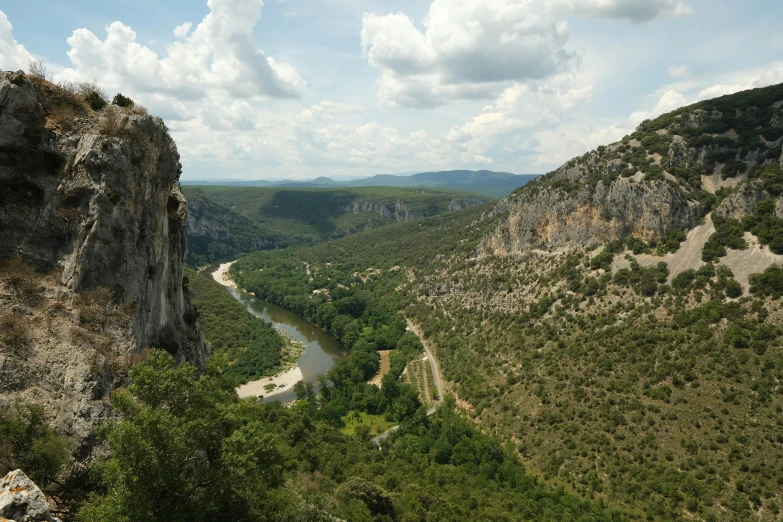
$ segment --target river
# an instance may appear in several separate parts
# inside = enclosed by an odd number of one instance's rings
[[[337,339],[322,329],[295,314],[276,305],[257,298],[251,294],[242,291],[234,287],[226,286],[231,295],[246,307],[248,311],[257,317],[272,323],[275,328],[304,344],[305,350],[297,361],[297,366],[301,373],[301,377],[304,381],[315,383],[317,375],[327,372],[344,353],[344,349]],[[264,398],[264,402],[278,400],[285,403],[295,400],[295,395],[292,389],[288,389]],[[261,383],[268,382],[268,377],[261,380]]]

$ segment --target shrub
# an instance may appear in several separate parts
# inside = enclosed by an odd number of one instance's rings
[[[77,115],[76,111],[72,105],[66,104],[59,104],[49,111],[49,116],[52,122],[59,128],[65,130],[70,129],[75,122]]]
[[[132,107],[135,105],[132,99],[125,96],[118,92],[114,97],[112,103],[114,105],[125,108]]]
[[[757,295],[771,296],[776,299],[783,296],[783,268],[779,265],[772,265],[766,269],[762,274],[751,274],[749,279],[750,283],[750,293]]]
[[[741,223],[735,219],[724,217],[720,215],[714,215],[713,221],[716,231],[713,233],[705,244],[702,254],[702,261],[709,262],[726,255],[726,248],[730,248],[740,250],[747,248],[747,244],[743,238],[744,231]]]
[[[50,429],[45,420],[43,408],[39,405],[17,402],[12,406],[0,410],[0,474],[4,475],[9,471],[20,468],[38,484],[45,487],[70,457],[68,440],[56,436]]]
[[[29,75],[36,79],[41,80],[47,80],[48,72],[46,69],[42,60],[34,61],[31,60],[28,67]]]

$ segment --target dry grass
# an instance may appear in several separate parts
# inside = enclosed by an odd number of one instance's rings
[[[37,286],[36,283],[39,278],[38,275],[32,267],[20,257],[16,257],[11,259],[0,265],[0,279],[7,284],[10,288],[23,295],[28,296],[36,291]]]
[[[118,136],[125,133],[127,120],[121,109],[113,105],[106,108],[100,121],[99,128],[100,134],[108,136]]]
[[[79,294],[76,300],[76,304],[79,315],[79,321],[83,324],[102,324],[105,320],[107,316],[107,307],[113,302],[113,293],[107,288],[103,287],[99,287],[92,290],[86,291]]]
[[[16,349],[24,346],[28,340],[28,333],[24,320],[9,310],[4,310],[0,315],[0,345],[4,348]]]
[[[56,127],[63,130],[68,130],[72,128],[76,122],[77,113],[73,106],[69,104],[58,104],[49,111],[48,120]]]
[[[148,109],[144,106],[138,103],[134,102],[134,104],[131,109],[134,114],[142,116],[146,116],[149,115]]]

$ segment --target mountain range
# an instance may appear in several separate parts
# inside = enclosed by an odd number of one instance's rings
[[[243,181],[239,180],[227,181],[214,180],[206,181],[183,181],[183,185],[206,185],[305,188],[337,188],[371,186],[440,188],[468,191],[494,198],[503,198],[539,175],[524,175],[484,170],[475,171],[467,170],[451,170],[453,171],[427,172],[410,175],[381,174],[366,178],[343,181],[339,181],[326,177],[320,177],[310,180],[285,180],[271,181],[261,180]]]

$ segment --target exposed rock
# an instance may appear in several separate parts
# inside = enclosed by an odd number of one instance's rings
[[[135,303],[131,340],[126,349],[136,351],[152,345],[166,347],[178,360],[191,362],[203,368],[206,354],[190,300],[183,290],[183,260],[186,244],[186,204],[177,184],[181,168],[176,147],[162,121],[149,116],[123,112],[119,117],[118,130],[111,135],[100,133],[109,115],[86,114],[68,132],[47,126],[47,113],[53,109],[53,101],[22,75],[0,72],[0,193],[5,194],[0,209],[0,259],[21,256],[42,270],[62,269],[62,284],[76,292],[103,286],[113,291],[118,303]]]
[[[770,195],[763,187],[761,181],[751,181],[740,186],[736,192],[724,199],[714,212],[717,214],[739,220],[754,213],[758,203],[770,197]]]
[[[479,255],[503,255],[516,254],[535,249],[552,250],[587,246],[633,235],[646,239],[662,236],[671,229],[688,230],[697,224],[703,213],[699,206],[689,200],[671,183],[664,181],[643,181],[637,177],[617,179],[610,183],[599,181],[596,185],[584,184],[569,192],[560,187],[546,186],[539,190],[531,189],[522,190],[503,201],[491,213],[500,217],[499,222],[478,247]],[[562,179],[577,183],[583,178],[577,164],[569,162],[556,173]],[[527,186],[534,187],[536,182]]]
[[[8,473],[0,483],[0,520],[8,520],[8,522],[55,522],[60,520],[51,516],[50,508],[43,494],[34,482],[27,477],[21,470],[17,469]]]
[[[59,435],[73,439],[73,459],[61,480],[81,478],[99,451],[96,428],[112,417],[108,398],[112,389],[123,383],[128,367],[149,347],[164,347],[179,361],[187,361],[203,369],[207,356],[196,314],[185,289],[183,258],[186,246],[186,203],[177,185],[181,167],[177,150],[162,120],[114,106],[95,113],[46,82],[33,82],[20,73],[0,73],[0,269],[10,270],[0,278],[0,317],[9,324],[24,324],[14,339],[0,331],[0,408],[18,399],[41,404]],[[25,290],[16,288],[8,259],[18,257],[40,271],[25,275]],[[66,104],[71,111],[68,119],[53,116]]]

